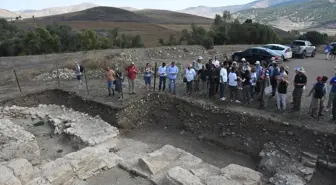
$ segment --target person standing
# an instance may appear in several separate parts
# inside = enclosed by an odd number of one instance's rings
[[[277,90],[277,107],[278,111],[282,111],[280,110],[286,111],[286,102],[287,90],[289,83],[287,79],[287,75],[284,75],[280,77],[279,76],[279,80]]]
[[[149,63],[147,63],[143,71],[144,73],[145,89],[146,87],[147,91],[150,91],[151,89],[151,80],[153,72],[153,69],[151,67]]]
[[[256,67],[254,67],[251,69],[250,82],[251,86],[250,90],[251,88],[250,92],[251,96],[251,100],[252,102],[255,97],[256,87],[257,82],[257,78]]]
[[[166,63],[162,63],[162,67],[161,65],[158,69],[158,74],[160,75],[159,82],[159,91],[165,91],[166,84],[167,70]]]
[[[230,100],[231,102],[235,101],[237,103],[241,103],[239,102],[241,101],[237,100],[238,96],[238,83],[239,79],[237,75],[237,69],[234,67],[233,66],[230,72],[228,77],[229,83],[230,96]]]
[[[186,70],[185,73],[186,89],[186,94],[187,94],[191,95],[193,90],[193,82],[196,76],[196,72],[195,71],[192,67],[192,64],[190,64]]]
[[[192,67],[195,71],[197,75],[194,80],[194,87],[195,91],[199,91],[200,76],[198,74],[199,70],[201,70],[201,65],[203,64],[201,64],[203,59],[200,55],[196,60],[197,61],[193,61]]]
[[[325,60],[328,60],[332,49],[332,46],[329,44],[327,44],[325,48]]]
[[[273,66],[273,71],[271,76],[270,79],[272,87],[272,97],[276,97],[275,96],[277,88],[277,78],[280,74],[280,70],[276,62],[274,60],[272,64]]]
[[[243,104],[250,104],[251,98],[250,92],[251,90],[251,85],[250,81],[251,79],[250,72],[249,70],[245,70],[245,72],[243,74],[242,84],[243,90],[242,88],[243,96]]]
[[[260,77],[262,73],[263,69],[260,63],[260,61],[256,61],[256,73],[257,79],[255,93],[258,95],[260,93],[261,89]]]
[[[200,82],[201,86],[200,84],[200,88],[203,92],[206,88],[207,82],[207,72],[205,68],[205,65],[202,65],[202,68],[199,70],[197,75],[199,76]]]
[[[123,87],[124,77],[122,71],[118,68],[116,68],[116,78],[115,83],[116,81],[116,86],[115,88],[118,93],[119,93],[119,98],[117,99],[122,100],[124,98],[123,95]]]
[[[227,69],[228,67],[228,62],[224,62],[221,66],[220,73],[220,100],[224,101],[225,99],[226,101],[225,95],[225,91],[227,83],[228,77]]]
[[[128,74],[128,79],[129,93],[131,94],[135,94],[135,89],[134,85],[135,83],[136,75],[138,71],[133,61],[130,66],[128,66],[126,70],[127,70]]]
[[[322,116],[323,104],[324,99],[326,92],[326,87],[324,81],[328,81],[327,80],[325,76],[323,80],[320,76],[316,78],[317,82],[316,82],[308,95],[308,98],[312,93],[313,95],[310,107],[311,109],[311,117],[320,116]]]
[[[179,69],[178,68],[175,64],[175,62],[172,62],[170,66],[169,65],[168,70],[169,86],[169,92],[170,94],[173,90],[173,94],[176,94],[176,80]]]
[[[331,87],[329,94],[328,103],[327,102],[327,107],[326,111],[329,111],[332,107],[333,100],[336,98],[336,74],[335,72],[335,76],[332,78],[331,79],[329,83],[330,83]]]
[[[305,71],[303,67],[301,67],[297,69],[297,74],[295,75],[294,82],[293,101],[294,99],[293,106],[293,111],[300,111],[301,107],[301,102],[303,91],[304,86],[306,86],[307,82],[307,78],[305,74],[304,75]]]
[[[82,72],[81,67],[77,61],[75,64],[75,71],[76,79],[79,81],[80,85],[81,87],[82,85],[82,79],[81,81]]]
[[[262,65],[262,70],[260,78],[260,83],[261,87],[260,91],[260,108],[266,108],[268,103],[268,97],[269,96],[265,95],[265,90],[270,84],[270,73],[268,68],[267,70],[267,63],[264,62]]]
[[[108,96],[114,95],[113,96],[115,95],[115,91],[113,87],[113,85],[115,82],[116,77],[115,77],[116,75],[114,71],[110,69],[111,68],[107,66],[106,69],[106,76],[108,91],[109,95],[108,93]],[[112,89],[112,93],[111,95],[111,91]]]

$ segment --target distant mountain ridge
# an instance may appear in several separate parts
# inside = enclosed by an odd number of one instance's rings
[[[285,3],[293,3],[299,1],[308,1],[306,0],[258,0],[245,4],[237,5],[233,5],[217,7],[210,7],[204,6],[192,7],[178,11],[180,12],[192,14],[206,17],[213,18],[217,14],[222,14],[222,12],[226,10],[232,12],[236,12],[242,10],[260,8],[266,8]]]

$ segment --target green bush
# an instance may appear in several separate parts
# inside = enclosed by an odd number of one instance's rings
[[[48,25],[44,28],[38,27],[29,31],[20,30],[14,23],[9,23],[4,19],[0,19],[0,56],[10,56],[43,54],[63,52],[85,51],[89,50],[113,48],[117,47],[121,48],[142,47],[144,46],[142,39],[139,35],[131,35],[119,34],[119,29],[116,28],[108,32],[106,36],[97,34],[95,30],[82,30],[81,32],[72,30],[71,26],[54,24]]]

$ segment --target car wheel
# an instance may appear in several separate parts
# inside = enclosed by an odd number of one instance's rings
[[[282,60],[283,62],[287,60],[284,56],[282,56]]]
[[[306,51],[303,51],[301,55],[301,58],[304,59],[306,58]]]
[[[311,55],[312,58],[315,57],[316,53],[316,51],[314,50]]]
[[[240,61],[240,57],[236,55],[233,57],[234,61],[239,62]]]

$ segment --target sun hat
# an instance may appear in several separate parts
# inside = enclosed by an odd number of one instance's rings
[[[300,67],[296,70],[299,72],[304,73],[305,71],[303,67]]]
[[[247,60],[244,58],[242,58],[241,61],[245,62]]]
[[[255,65],[256,63],[256,65],[260,65],[260,61],[256,61]]]
[[[197,59],[198,60],[203,60],[203,57],[202,56],[198,56]]]

